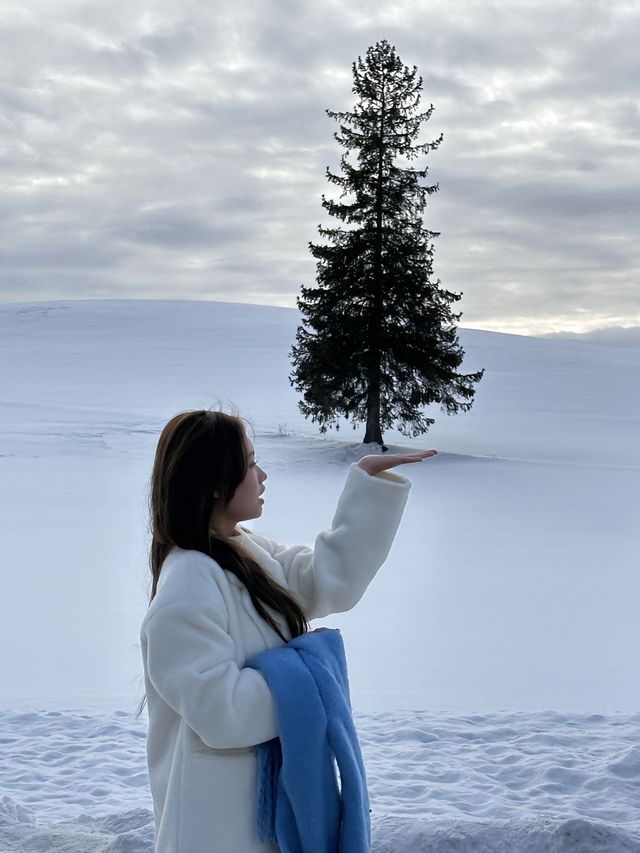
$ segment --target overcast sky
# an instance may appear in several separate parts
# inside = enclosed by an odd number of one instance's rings
[[[639,2],[635,0],[542,0],[499,2],[352,0],[157,0],[153,3],[130,0],[0,0],[0,219],[0,302],[73,298],[191,298],[294,306],[300,286],[315,283],[315,264],[307,243],[320,241],[317,225],[338,225],[321,209],[320,194],[338,195],[324,174],[327,166],[336,172],[343,150],[332,137],[339,125],[324,112],[353,107],[352,62],[378,40],[389,39],[406,66],[416,65],[423,82],[421,109],[435,108],[420,137],[422,143],[444,135],[441,145],[412,166],[429,165],[428,184],[439,183],[425,210],[425,226],[442,234],[435,241],[434,274],[446,289],[461,292],[462,326],[529,334],[640,324],[639,239],[640,209]]]

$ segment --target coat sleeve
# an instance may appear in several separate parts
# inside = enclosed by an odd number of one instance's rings
[[[254,669],[238,667],[235,658],[235,644],[227,629],[227,612],[221,595],[218,590],[218,600],[212,597],[208,588],[206,599],[167,604],[150,616],[143,631],[143,638],[148,676],[158,693],[185,721],[208,747],[223,749],[254,746],[277,736],[275,707],[272,695],[264,677]]]
[[[301,604],[309,620],[350,609],[360,600],[374,576],[387,557],[401,519],[411,486],[410,480],[390,472],[372,476],[354,462],[349,470],[344,488],[339,499],[331,527],[318,535],[312,549],[308,546],[284,546],[263,537],[256,537],[260,545],[281,564],[290,590]]]

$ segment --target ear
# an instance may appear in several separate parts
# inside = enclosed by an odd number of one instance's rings
[[[215,498],[219,497],[219,492],[217,491],[213,491],[213,497]]]

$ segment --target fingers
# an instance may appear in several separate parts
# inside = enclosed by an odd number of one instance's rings
[[[415,454],[408,454],[401,457],[403,460],[412,461],[422,461],[423,459],[431,457],[437,455],[437,450],[428,450],[426,451],[422,451]]]
[[[410,456],[417,456],[421,458],[432,456],[437,454],[437,451],[432,449],[432,450],[421,451],[415,454],[407,454]]]

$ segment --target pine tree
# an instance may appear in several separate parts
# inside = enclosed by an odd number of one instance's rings
[[[399,155],[409,160],[438,147],[444,136],[431,143],[415,144],[422,122],[428,120],[434,108],[417,114],[423,78],[416,80],[417,66],[410,71],[397,56],[394,48],[385,39],[367,50],[366,59],[353,62],[354,93],[360,98],[351,112],[325,112],[340,122],[340,133],[333,136],[348,151],[357,151],[357,166],[351,165],[343,153],[340,176],[326,170],[328,180],[342,189],[341,198],[353,194],[350,203],[321,198],[327,213],[351,225],[350,229],[317,227],[330,245],[308,244],[312,255],[317,259],[317,288],[302,287],[296,303],[303,316],[291,354],[294,370],[288,379],[303,396],[298,408],[325,431],[342,417],[350,418],[353,426],[366,421],[364,443],[377,442],[385,450],[381,431],[396,424],[399,432],[416,437],[435,422],[420,410],[434,401],[448,414],[471,409],[474,387],[485,371],[464,375],[456,373],[465,355],[458,342],[454,323],[462,316],[451,311],[451,304],[462,296],[440,288],[440,280],[432,282],[433,239],[440,234],[424,228],[422,218],[427,196],[438,190],[438,185],[420,186],[418,179],[427,176],[428,168],[417,170],[394,162]]]

